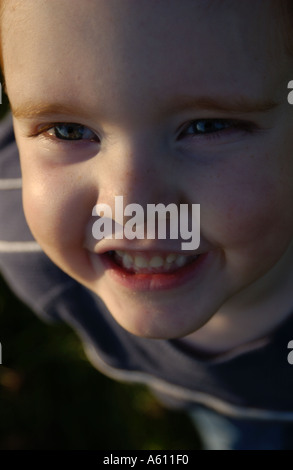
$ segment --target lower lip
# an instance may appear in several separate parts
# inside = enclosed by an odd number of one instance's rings
[[[194,261],[183,267],[171,273],[142,274],[130,272],[116,264],[112,258],[106,254],[98,255],[103,263],[105,269],[112,279],[127,288],[136,291],[149,291],[170,290],[181,286],[192,280],[200,274],[208,258],[208,253],[199,255]]]

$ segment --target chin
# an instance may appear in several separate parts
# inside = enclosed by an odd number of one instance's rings
[[[148,301],[134,302],[126,302],[121,301],[116,303],[113,297],[110,299],[102,299],[111,315],[119,325],[133,335],[144,338],[155,339],[163,339],[165,340],[178,338],[186,336],[198,330],[212,315],[202,317],[199,312],[196,312],[189,307],[184,308],[173,303],[172,307],[168,306],[157,306],[153,304],[148,305]]]

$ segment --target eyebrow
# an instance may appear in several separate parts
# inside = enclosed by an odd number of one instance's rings
[[[31,102],[27,103],[25,102],[20,105],[15,107],[11,106],[12,113],[14,117],[20,119],[25,118],[48,117],[54,115],[62,114],[67,115],[86,114],[84,108],[79,108],[75,105],[72,105],[64,103],[53,103],[41,102],[35,103]]]
[[[183,111],[186,109],[193,109],[222,112],[239,113],[248,114],[258,112],[266,112],[278,106],[278,103],[272,100],[259,100],[237,95],[236,97],[221,98],[209,96],[194,97],[186,96],[176,98],[177,104],[171,106],[167,111],[178,112]],[[40,117],[50,117],[53,115],[77,115],[90,116],[90,113],[86,112],[84,107],[80,107],[65,103],[57,103],[42,102],[34,103],[30,101],[29,104],[25,102],[16,107],[10,106],[14,117],[20,119],[30,119]]]
[[[239,96],[241,95],[222,97],[219,98],[208,95],[194,98],[192,97],[185,96],[180,99],[179,104],[176,110],[182,110],[190,108],[197,108],[201,110],[248,114],[258,112],[266,112],[273,109],[279,105],[276,101],[263,99],[255,99],[245,96]]]

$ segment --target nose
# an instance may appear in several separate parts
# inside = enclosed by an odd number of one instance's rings
[[[183,235],[186,239],[186,233],[182,231],[182,224],[188,221],[188,191],[185,187],[184,167],[180,169],[181,158],[164,140],[154,136],[146,135],[134,138],[128,135],[116,140],[112,140],[101,146],[101,150],[96,160],[97,164],[94,177],[97,184],[98,196],[92,216],[103,216],[102,235],[100,231],[100,221],[96,222],[94,239],[101,240],[100,236],[112,239],[113,229],[113,218],[115,222],[115,238],[119,239],[126,238],[132,240],[137,237],[140,244],[152,244],[154,239],[160,239],[169,240],[173,248]],[[185,212],[181,214],[184,205]],[[151,241],[141,241],[142,239]]]
[[[147,134],[135,136],[123,136],[110,142],[102,149],[101,156],[100,174],[98,175],[99,193],[99,202],[106,203],[113,207],[115,196],[123,196],[124,204],[139,204],[145,209],[148,204],[156,204],[160,203],[167,204],[172,203],[179,204],[182,198],[180,192],[178,166],[172,152],[168,150],[168,146],[163,141],[147,133]]]

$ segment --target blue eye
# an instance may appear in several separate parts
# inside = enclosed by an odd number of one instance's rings
[[[70,141],[84,140],[91,141],[95,141],[99,140],[96,134],[88,128],[82,125],[73,123],[59,123],[61,124],[56,124],[46,130],[45,130],[47,134],[61,140]]]
[[[211,134],[215,133],[216,134],[220,132],[230,128],[235,127],[239,128],[239,122],[238,124],[232,121],[227,120],[223,119],[201,119],[192,122],[180,135],[180,138],[185,136],[194,135],[200,136],[201,135]]]

